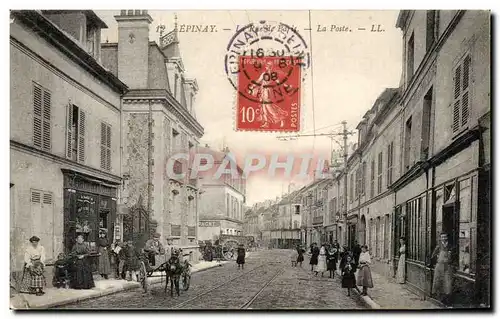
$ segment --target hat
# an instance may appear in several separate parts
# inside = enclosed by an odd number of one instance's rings
[[[39,242],[40,240],[40,238],[36,236],[32,236],[29,240],[31,242]]]
[[[159,238],[162,236],[158,233],[154,233],[153,237],[155,238]]]

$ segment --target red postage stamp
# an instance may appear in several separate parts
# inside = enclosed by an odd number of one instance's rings
[[[300,59],[292,56],[255,58],[250,56],[239,56],[238,89],[236,123],[236,129],[242,131],[269,131],[296,132],[300,130],[301,68]]]

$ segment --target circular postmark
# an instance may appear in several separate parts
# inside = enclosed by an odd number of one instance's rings
[[[239,29],[233,36],[228,44],[224,62],[227,78],[239,95],[250,101],[267,104],[278,103],[284,99],[284,94],[289,95],[296,93],[299,85],[290,80],[305,73],[310,64],[310,56],[307,45],[303,38],[296,30],[282,22],[262,21],[248,24]],[[263,99],[262,94],[267,96]]]

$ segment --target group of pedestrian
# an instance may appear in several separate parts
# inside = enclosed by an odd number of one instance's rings
[[[370,269],[371,259],[367,246],[361,246],[356,242],[351,251],[347,246],[341,247],[336,240],[331,244],[323,243],[320,248],[316,243],[312,243],[310,247],[310,258],[309,263],[314,276],[318,276],[320,273],[322,278],[325,272],[329,271],[329,278],[335,278],[335,272],[339,269],[342,276],[341,284],[343,288],[347,288],[348,295],[350,295],[351,289],[356,287],[356,285],[363,287],[362,295],[367,295],[368,288],[373,288],[373,282]],[[302,267],[302,263],[306,252],[299,244],[291,255],[292,267],[298,266]]]

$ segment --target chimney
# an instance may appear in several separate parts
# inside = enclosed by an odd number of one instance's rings
[[[120,15],[115,16],[118,26],[118,76],[124,83],[128,85],[130,89],[146,89],[148,86],[149,38],[149,26],[153,20],[146,10],[121,10]]]

